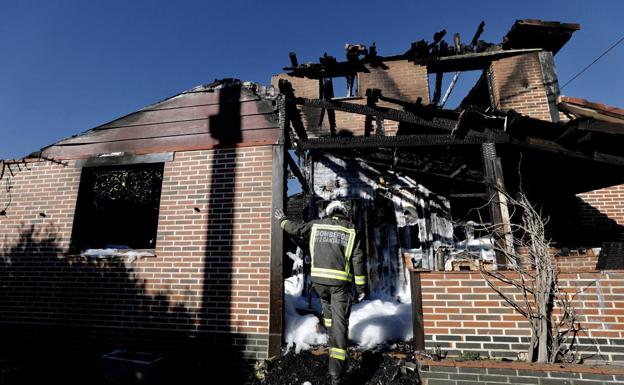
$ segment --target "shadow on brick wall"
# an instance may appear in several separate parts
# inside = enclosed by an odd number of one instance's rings
[[[101,355],[119,348],[131,351],[151,352],[165,357],[161,374],[155,383],[168,383],[172,381],[187,383],[205,383],[217,373],[232,377],[227,383],[242,383],[247,373],[229,368],[239,365],[240,353],[231,343],[233,339],[245,337],[232,335],[224,339],[196,330],[200,315],[183,304],[170,301],[168,292],[150,293],[146,291],[145,282],[138,277],[127,258],[92,258],[65,256],[60,248],[56,230],[52,227],[36,227],[32,225],[21,228],[19,239],[0,252],[0,370],[4,360],[29,367],[26,373],[33,382],[52,384],[105,383]]]
[[[624,241],[624,227],[599,210],[595,207],[580,198],[576,197],[576,201],[580,231],[584,240],[591,243],[596,246],[600,246],[603,242],[609,242]]]

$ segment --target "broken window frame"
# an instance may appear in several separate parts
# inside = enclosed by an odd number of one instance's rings
[[[121,154],[91,158],[76,163],[82,170],[74,217],[70,249],[72,253],[85,257],[102,258],[113,257],[127,257],[131,259],[156,256],[155,252],[164,172],[164,162],[173,160],[173,153],[162,153],[136,156]],[[128,192],[117,188],[120,184],[129,189],[125,184],[132,174],[142,173],[155,173],[154,178],[144,186],[138,186],[130,180],[138,190],[146,193],[142,196],[137,196],[137,200],[127,199],[118,203],[112,195],[122,196]],[[150,228],[138,236],[143,239],[137,243],[123,244],[116,239],[128,241],[137,236],[136,225],[119,226],[110,226],[115,215],[123,215],[121,220],[125,222],[131,217],[142,218]],[[97,182],[97,175],[116,172],[125,173],[118,182],[112,181],[112,188],[98,197],[94,190]],[[98,204],[113,204],[112,212],[96,213]],[[108,223],[111,232],[103,238],[97,233],[106,229]],[[89,218],[92,214],[104,219],[104,224],[98,223],[99,219]],[[123,229],[130,231],[131,235],[121,235]],[[148,220],[144,219],[144,213],[148,213]],[[151,215],[147,212],[156,209]],[[90,199],[93,206],[89,207]]]

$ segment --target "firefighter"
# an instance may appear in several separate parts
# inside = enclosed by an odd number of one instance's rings
[[[343,384],[347,366],[348,336],[348,322],[352,304],[354,300],[352,293],[352,285],[355,281],[356,293],[355,303],[363,300],[365,296],[366,280],[366,270],[363,256],[359,244],[354,224],[349,219],[349,211],[344,203],[340,201],[332,201],[325,209],[325,218],[303,223],[289,220],[279,208],[275,212],[275,216],[286,233],[305,239],[309,242],[309,247],[311,259],[311,278],[313,285],[321,300],[323,309],[322,319],[324,325],[329,332],[329,372],[333,385]]]

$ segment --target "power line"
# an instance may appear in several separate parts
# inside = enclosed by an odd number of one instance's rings
[[[561,87],[560,89],[562,89],[578,77],[604,56],[623,41],[624,41],[624,36],[621,38],[615,43],[606,50],[599,56],[593,61],[579,72],[562,86]]]

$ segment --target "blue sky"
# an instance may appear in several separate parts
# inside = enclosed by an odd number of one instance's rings
[[[379,55],[403,53],[412,42],[422,38],[430,40],[434,32],[444,28],[448,31],[447,42],[454,32],[460,32],[463,41],[469,41],[481,19],[487,24],[482,39],[498,43],[516,19],[530,18],[580,23],[582,28],[556,57],[557,69],[561,83],[565,82],[623,35],[624,2],[620,1],[430,1],[233,1],[133,1],[105,0],[82,1],[56,0],[52,1],[0,0],[0,159],[20,157],[60,139],[104,123],[189,88],[218,78],[233,77],[268,84],[270,76],[289,64],[288,51],[296,51],[300,62],[315,61],[325,52],[344,59],[344,43],[377,44]],[[624,106],[624,77],[621,72],[624,56],[623,43],[563,90],[565,94],[617,106]],[[454,94],[457,98],[473,84],[467,75]]]

